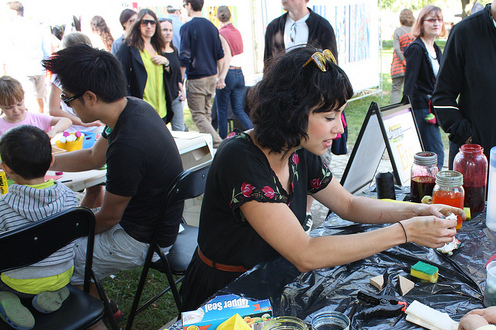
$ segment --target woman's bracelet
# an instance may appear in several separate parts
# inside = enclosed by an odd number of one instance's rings
[[[408,243],[408,239],[406,230],[404,226],[401,222],[402,221],[398,221],[398,222],[402,228],[404,232],[406,240],[405,244],[406,243]]]

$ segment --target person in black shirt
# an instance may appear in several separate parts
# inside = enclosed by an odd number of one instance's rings
[[[47,69],[58,76],[63,90],[62,99],[67,105],[72,107],[78,116],[84,123],[99,120],[106,125],[101,138],[97,140],[92,148],[56,155],[52,169],[64,171],[81,171],[99,168],[107,163],[107,184],[102,206],[95,214],[96,220],[96,232],[93,262],[93,269],[99,278],[103,278],[120,270],[132,269],[143,264],[159,213],[160,205],[170,184],[182,170],[182,164],[177,147],[169,131],[155,110],[145,101],[132,97],[126,97],[126,79],[119,61],[110,53],[95,49],[83,43],[69,47],[58,52],[50,59],[43,62]],[[166,252],[176,239],[184,205],[180,203],[168,209],[163,219],[158,243]],[[71,283],[78,285],[83,283],[85,252],[85,238],[76,242],[75,272]]]

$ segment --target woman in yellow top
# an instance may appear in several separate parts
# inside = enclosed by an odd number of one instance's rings
[[[149,9],[142,9],[138,14],[137,19],[132,27],[130,32],[125,41],[118,50],[116,55],[122,64],[128,83],[128,95],[140,98],[146,101],[153,106],[166,123],[170,122],[173,114],[171,105],[172,101],[169,93],[169,89],[167,83],[167,76],[170,74],[169,61],[163,54],[165,47],[165,40],[162,34],[157,17],[153,11]]]

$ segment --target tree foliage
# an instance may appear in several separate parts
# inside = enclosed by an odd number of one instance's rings
[[[379,4],[382,9],[391,10],[394,12],[398,12],[404,8],[408,8],[414,11],[419,10],[425,6],[431,4],[437,6],[441,8],[446,8],[455,6],[459,6],[461,14],[463,18],[469,15],[475,2],[477,1],[483,5],[484,5],[492,1],[490,0],[380,0]]]

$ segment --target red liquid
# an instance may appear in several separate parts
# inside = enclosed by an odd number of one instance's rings
[[[480,187],[465,187],[464,185],[465,195],[465,207],[470,207],[471,212],[483,212],[485,208],[485,194],[486,186]]]
[[[420,203],[423,197],[426,195],[432,196],[432,192],[435,185],[435,178],[424,176],[419,177],[413,177],[411,180],[411,201],[414,202]]]
[[[464,195],[460,192],[439,191],[433,192],[433,197],[432,204],[444,204],[463,209],[464,205]],[[461,217],[457,215],[457,224],[456,229],[461,229],[463,221]]]

